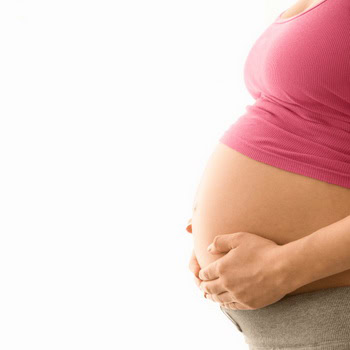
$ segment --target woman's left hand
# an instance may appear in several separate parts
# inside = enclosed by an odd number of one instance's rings
[[[245,232],[236,232],[231,234],[218,235],[214,239],[210,253],[215,254],[228,252],[226,254],[199,271],[199,277],[202,281],[199,286],[202,291],[208,293],[207,298],[219,303],[226,308],[242,310],[251,310],[261,308],[274,303],[281,299],[289,292],[286,282],[288,279],[286,268],[286,259],[288,259],[283,250],[283,245],[278,245],[273,241],[251,233]]]

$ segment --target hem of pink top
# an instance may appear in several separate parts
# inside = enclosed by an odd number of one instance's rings
[[[314,165],[296,161],[288,158],[284,158],[279,155],[273,154],[265,150],[252,145],[248,142],[236,136],[231,138],[229,133],[225,132],[219,140],[220,142],[244,155],[261,162],[278,168],[287,171],[332,184],[347,188],[350,188],[350,175],[347,177],[331,172],[327,169],[314,166]]]

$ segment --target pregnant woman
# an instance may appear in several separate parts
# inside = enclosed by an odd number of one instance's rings
[[[278,247],[286,247],[282,260],[291,264],[291,283],[286,283],[286,291],[279,300],[264,307],[253,309],[235,309],[220,301],[220,293],[205,293],[212,301],[217,302],[223,312],[243,334],[250,349],[350,349],[350,0],[300,0],[289,9],[281,13],[260,36],[251,48],[244,67],[245,84],[255,103],[246,107],[246,113],[239,117],[225,132],[210,157],[195,196],[192,216],[186,231],[193,234],[194,246],[190,267],[197,277],[199,269],[204,270],[230,253],[211,254],[206,249],[217,235],[231,237],[234,232],[246,232],[271,241]],[[245,257],[256,257],[257,251],[248,251]],[[207,283],[197,279],[198,285]]]

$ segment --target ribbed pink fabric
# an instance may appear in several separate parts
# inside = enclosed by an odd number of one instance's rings
[[[220,138],[220,142],[255,160],[292,172],[344,187],[350,188],[350,0],[324,0],[313,7],[291,18],[281,19],[282,12],[276,19],[260,36],[251,48],[244,67],[244,80],[249,93],[255,98],[255,104],[246,106],[246,113],[239,117],[225,132]]]

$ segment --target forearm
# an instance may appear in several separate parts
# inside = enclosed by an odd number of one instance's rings
[[[322,228],[309,235],[297,240],[281,246],[281,250],[284,270],[286,278],[284,282],[290,292],[312,282],[344,271],[350,269],[350,215],[332,224]]]

